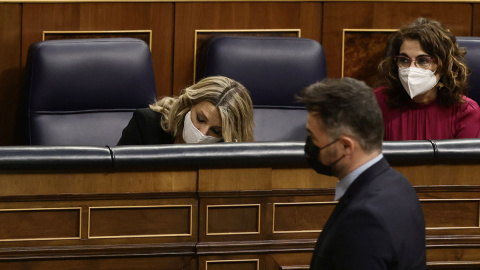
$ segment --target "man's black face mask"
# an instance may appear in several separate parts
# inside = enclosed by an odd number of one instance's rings
[[[330,143],[320,148],[315,145],[311,139],[309,135],[306,140],[305,149],[304,147],[305,157],[307,161],[307,162],[311,168],[315,170],[318,174],[322,174],[324,175],[331,176],[333,175],[333,171],[332,166],[342,159],[345,155],[342,156],[338,159],[329,165],[323,165],[319,160],[319,155],[321,150],[333,144],[339,140],[340,139],[337,139]]]

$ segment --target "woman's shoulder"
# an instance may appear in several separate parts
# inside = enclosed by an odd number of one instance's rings
[[[458,121],[462,122],[467,121],[471,123],[475,122],[480,124],[480,107],[477,102],[468,97],[464,96],[463,97],[464,103],[460,104],[459,110],[458,108],[457,111],[457,117]]]
[[[386,102],[388,98],[387,97],[386,92],[385,94],[386,87],[378,87],[373,90],[378,103],[382,110],[385,108],[386,108]]]
[[[159,123],[161,116],[162,115],[158,112],[151,110],[153,109],[147,108],[139,108],[141,109],[136,109],[133,114],[133,115],[136,119],[140,121],[147,122],[153,121],[157,123]]]
[[[142,135],[141,134],[143,144],[167,144],[174,143],[173,137],[162,129],[160,121],[161,123],[162,114],[158,112],[154,111],[150,108],[142,108],[140,109],[136,109],[133,116],[140,131]]]
[[[376,100],[381,100],[383,101],[388,98],[387,97],[386,91],[388,89],[385,87],[378,87],[373,90],[376,98],[378,99]]]
[[[477,102],[470,98],[466,96],[463,96],[464,103],[462,103],[461,107],[461,111],[464,112],[472,111],[479,112],[480,114],[480,107]]]
[[[385,91],[387,88],[383,86],[379,86],[381,87],[378,87],[373,90],[376,95],[379,94],[380,94],[384,95],[385,93]]]

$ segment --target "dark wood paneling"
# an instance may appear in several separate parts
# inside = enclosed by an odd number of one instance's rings
[[[24,4],[23,18],[22,49],[22,63],[25,64],[28,47],[32,44],[42,40],[42,31],[104,31],[127,30],[152,30],[152,56],[157,86],[157,92],[159,96],[171,94],[172,62],[173,27],[173,3],[74,3],[72,4]]]
[[[289,233],[315,231],[321,231],[331,213],[336,205],[336,203],[326,203],[320,204],[313,202],[306,202],[302,203],[279,203],[274,205],[273,212],[274,219],[273,228],[273,233]]]
[[[192,222],[191,218],[193,209],[189,206],[171,206],[165,205],[162,207],[155,206],[143,207],[108,207],[94,208],[90,209],[90,227],[89,238],[102,237],[135,237],[174,236],[188,236],[192,234]]]
[[[260,233],[260,205],[250,205],[207,205],[207,215],[206,222],[208,223],[207,227],[207,234],[255,234]]]
[[[195,30],[228,29],[301,29],[301,36],[319,41],[321,36],[322,12],[322,3],[299,2],[293,3],[272,3],[244,2],[242,3],[177,3],[175,10],[174,74],[173,89],[174,93],[178,94],[181,89],[193,83],[194,36]]]
[[[472,36],[480,36],[480,4],[473,4],[473,13],[472,32]]]
[[[266,256],[266,269],[273,270],[290,269],[288,270],[306,269],[310,269],[310,262],[312,255],[310,252],[301,252],[297,253],[288,253],[274,254],[270,254]]]
[[[112,257],[83,259],[73,258],[55,258],[47,260],[20,260],[4,261],[0,260],[0,269],[24,269],[47,270],[58,269],[81,270],[89,269],[106,270],[169,270],[174,269],[193,270],[197,270],[197,260],[192,256],[171,256],[167,257],[153,256],[139,256],[137,257]]]
[[[61,239],[64,238],[80,238],[80,209],[40,209],[36,210],[22,209],[13,210],[0,211],[0,222],[2,225],[0,231],[0,239],[12,241],[22,239],[34,239],[41,240],[55,238]]]
[[[356,78],[365,81],[367,85],[374,86],[377,78],[378,65],[385,55],[386,45],[394,32],[388,31],[379,31],[373,30],[372,32],[356,31],[345,31],[344,35],[343,50],[343,76]]]
[[[429,228],[438,228],[447,227],[459,229],[466,228],[479,228],[479,200],[439,200],[437,201],[422,201],[422,207],[424,212],[426,227]]]
[[[161,175],[180,175],[170,171],[127,173],[72,174],[69,180],[51,182],[40,180],[43,189],[18,201],[7,196],[1,196],[0,209],[57,208],[71,208],[76,207],[82,211],[82,239],[50,240],[0,241],[0,268],[11,269],[57,269],[114,269],[128,269],[141,254],[145,269],[152,269],[152,265],[159,263],[170,263],[179,269],[190,262],[191,258],[199,257],[199,264],[194,261],[195,268],[206,269],[207,261],[214,261],[211,267],[252,267],[251,260],[258,260],[260,269],[308,269],[309,259],[319,232],[296,232],[297,229],[317,229],[330,214],[331,208],[320,209],[324,205],[333,205],[329,191],[322,195],[325,188],[317,188],[318,182],[325,182],[331,179],[318,177],[310,183],[311,169],[299,168],[290,168],[291,173],[273,185],[264,185],[272,182],[277,173],[267,173],[256,179],[264,182],[251,191],[238,184],[238,175],[256,172],[271,172],[272,168],[243,169],[239,168],[207,169],[196,175],[207,183],[209,177],[223,179],[223,186],[219,189],[214,186],[202,185],[202,192],[196,184],[171,189],[175,179],[166,178]],[[428,259],[434,270],[449,263],[461,269],[469,262],[479,263],[480,246],[478,220],[480,186],[473,186],[480,167],[477,163],[472,165],[424,165],[395,167],[407,176],[416,187],[417,193],[424,204],[425,216],[428,225],[436,228],[427,230]],[[10,232],[21,221],[32,221],[28,224],[43,224],[42,231],[60,232],[56,228],[78,223],[78,213],[74,218],[51,209],[42,213],[53,216],[35,216],[28,211],[12,211],[8,220]],[[163,228],[171,229],[180,223],[179,229],[184,228],[188,211],[169,213],[163,211],[174,205],[192,205],[193,236],[144,237],[146,233],[155,234]],[[24,194],[27,186],[32,185],[28,178],[51,179],[55,174],[46,173],[16,174],[11,172],[2,176],[4,186],[8,186],[8,194]],[[92,217],[93,227],[102,228],[92,235],[108,237],[96,239],[86,237],[89,208],[96,209]],[[60,189],[81,192],[91,192],[85,199],[79,195],[76,201],[64,194],[56,194]],[[305,189],[295,189],[287,181],[288,176]],[[177,198],[154,198],[162,195],[166,193],[179,193]],[[274,222],[282,229],[293,233],[274,233]],[[125,266],[116,264],[112,257],[125,258]],[[260,229],[258,234],[247,234],[257,230],[258,212],[260,208]],[[210,223],[209,230],[227,234],[207,235],[206,230]],[[30,226],[18,226],[18,232],[26,232]],[[214,211],[207,218],[207,206],[213,206]],[[189,197],[180,195],[193,189]],[[164,179],[156,183],[145,179]],[[5,220],[5,213],[0,213],[0,219]],[[232,232],[247,232],[244,234],[228,234]],[[273,204],[281,208],[274,211]],[[158,184],[169,179],[169,183]],[[78,262],[71,268],[72,261]],[[22,183],[21,176],[27,178]],[[64,220],[77,220],[69,223]],[[33,263],[29,258],[36,258]]]
[[[151,42],[150,37],[150,30],[138,30],[130,31],[120,30],[122,31],[110,32],[85,31],[75,32],[76,31],[68,32],[49,32],[44,34],[44,40],[51,40],[74,39],[78,39],[99,38],[122,38],[126,37],[135,38],[142,40],[150,46]]]
[[[20,53],[21,51],[21,28],[22,8],[20,4],[0,4],[0,94],[0,145],[11,145],[19,143],[20,130],[16,130],[17,112],[18,101],[20,97],[21,79],[22,74]]]
[[[252,270],[265,269],[265,260],[263,255],[257,254],[250,255],[251,254],[237,255],[213,256],[207,256],[199,257],[198,262],[198,270],[208,270],[229,269],[239,269]]]
[[[257,260],[222,260],[218,261],[207,261],[206,264],[206,269],[209,270],[222,270],[226,269],[233,270],[258,270],[259,268],[259,261]]]
[[[146,192],[162,192],[167,195],[170,192],[195,192],[196,186],[196,171],[185,171],[163,172],[160,171],[148,173],[130,172],[106,173],[60,173],[28,174],[18,174],[0,173],[0,196],[22,196],[74,194],[128,194]]]
[[[329,77],[340,77],[342,65],[342,39],[343,29],[397,29],[404,25],[409,23],[418,17],[426,17],[441,21],[456,35],[471,35],[471,29],[473,7],[470,3],[406,3],[366,2],[324,2],[324,25],[322,38],[327,60],[327,71]]]
[[[479,264],[478,257],[480,253],[480,245],[463,245],[459,244],[453,245],[445,245],[429,246],[427,242],[427,264],[429,265],[428,269],[478,269]]]

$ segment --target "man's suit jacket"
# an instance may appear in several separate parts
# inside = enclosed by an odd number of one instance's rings
[[[335,208],[319,236],[311,262],[311,269],[364,269],[368,270],[383,269],[403,269],[413,270],[426,268],[425,224],[422,209],[415,191],[407,179],[402,175],[390,167],[387,161],[383,158],[365,171],[353,182]]]

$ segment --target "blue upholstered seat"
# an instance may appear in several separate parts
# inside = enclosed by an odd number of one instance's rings
[[[254,115],[256,124],[255,137],[257,141],[304,141],[307,134],[305,128],[307,113],[303,105],[296,102],[295,97],[305,87],[326,77],[326,65],[323,47],[316,41],[304,38],[280,37],[221,36],[212,39],[206,50],[204,62],[205,66],[198,69],[204,71],[198,78],[207,76],[220,75],[226,76],[241,82],[250,91],[254,107]]]
[[[457,41],[460,47],[465,47],[467,52],[465,58],[467,65],[471,70],[471,75],[469,78],[469,89],[468,96],[475,101],[480,104],[480,37],[475,37],[457,36]]]
[[[26,144],[35,145],[90,145],[95,146],[116,145],[121,135],[123,129],[128,123],[134,109],[146,107],[156,99],[156,90],[151,55],[148,45],[142,40],[130,38],[106,38],[98,39],[57,40],[39,42],[31,45],[28,53],[26,83],[27,114],[25,119],[26,129]]]

